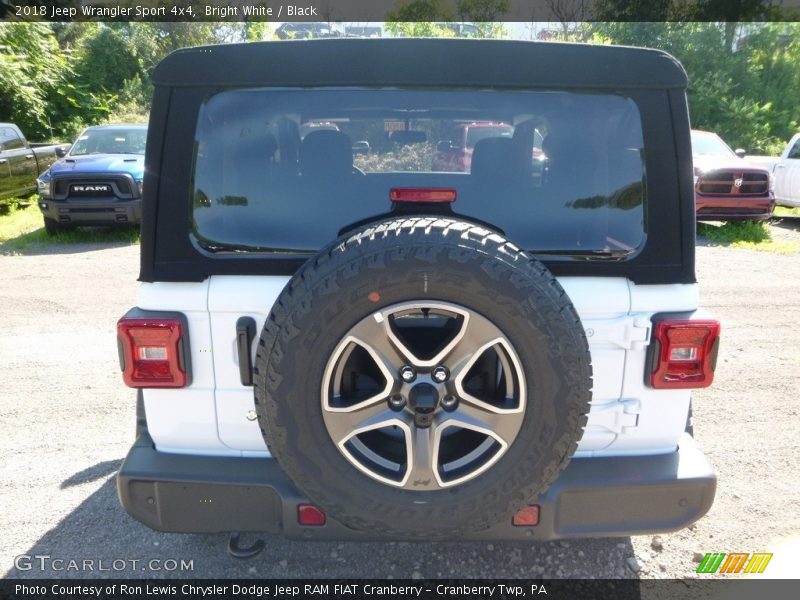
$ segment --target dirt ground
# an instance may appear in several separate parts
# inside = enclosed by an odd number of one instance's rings
[[[271,539],[259,557],[243,562],[227,558],[225,535],[176,535],[153,532],[128,517],[117,502],[113,476],[134,437],[134,394],[122,384],[118,370],[115,341],[115,320],[135,303],[139,247],[119,243],[99,245],[31,246],[24,255],[0,256],[0,363],[4,383],[0,395],[0,519],[0,572],[12,577],[143,576],[138,568],[109,573],[65,571],[52,566],[27,568],[14,557],[40,554],[62,559],[193,560],[192,570],[176,571],[149,568],[147,576],[224,577],[548,577],[695,578],[696,552],[776,552],[767,574],[777,574],[790,557],[788,546],[800,537],[800,416],[800,337],[796,323],[800,308],[800,255],[779,255],[731,248],[700,246],[697,253],[702,305],[722,321],[723,337],[715,385],[695,394],[695,435],[719,474],[717,499],[709,514],[691,528],[672,534],[616,539],[542,543],[367,544],[305,543]],[[800,241],[800,227],[784,223],[778,235]],[[795,556],[786,575],[800,575]]]

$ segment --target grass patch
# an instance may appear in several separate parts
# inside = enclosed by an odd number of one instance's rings
[[[5,243],[18,237],[32,232],[43,227],[42,217],[37,206],[33,205],[26,208],[20,209],[10,206],[7,214],[0,216],[0,243]]]
[[[800,207],[792,207],[776,206],[774,210],[774,216],[779,217],[785,217],[783,216],[792,217],[800,217]]]
[[[45,232],[42,216],[36,203],[26,208],[18,209],[11,209],[8,214],[0,216],[0,251],[7,252],[12,252],[24,250],[32,244],[65,244],[118,242],[139,243],[139,227],[118,227],[78,228],[60,233],[52,237]]]
[[[718,245],[726,245],[733,248],[749,249],[779,254],[793,254],[800,253],[800,243],[792,240],[773,239],[768,222],[759,222],[743,221],[741,222],[728,222],[720,226],[716,226],[704,223],[698,223],[697,235],[703,237],[713,244]]]
[[[698,223],[698,234],[704,237],[713,243],[726,244],[732,245],[738,242],[743,242],[757,244],[767,242],[771,240],[771,234],[768,227],[765,222],[740,221],[742,222],[727,222],[721,226],[715,226],[704,223]]]

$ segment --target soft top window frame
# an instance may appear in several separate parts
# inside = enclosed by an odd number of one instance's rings
[[[145,172],[140,281],[201,281],[212,275],[291,275],[309,258],[309,254],[277,253],[268,256],[233,253],[210,257],[192,244],[189,237],[191,180],[194,136],[199,108],[208,97],[225,89],[263,87],[350,85],[394,85],[399,87],[432,85],[427,69],[409,81],[414,69],[407,66],[424,62],[412,57],[436,49],[439,59],[450,60],[452,65],[463,64],[465,56],[489,58],[495,71],[492,88],[600,92],[611,89],[634,100],[641,114],[647,176],[646,242],[638,256],[623,262],[584,259],[562,260],[540,257],[557,276],[621,276],[642,284],[694,283],[695,216],[688,111],[685,92],[685,72],[669,55],[647,50],[591,47],[565,48],[560,44],[505,42],[486,44],[480,40],[329,40],[322,42],[271,42],[216,50],[196,49],[173,54],[158,67],[148,136]],[[339,63],[336,77],[298,69],[291,79],[276,60],[293,57],[292,64],[302,64],[301,57],[317,56],[316,67],[326,67],[324,56],[341,47],[338,57],[351,56],[353,64]],[[520,68],[512,68],[509,76],[497,74],[497,60],[553,59],[560,56],[566,63],[531,68],[548,74],[538,79],[529,73],[522,86]],[[486,81],[467,80],[453,81],[449,74],[435,84],[441,87],[485,87]],[[246,59],[247,65],[231,66],[223,77],[212,67],[221,57]],[[605,60],[604,73],[628,73],[606,77],[605,85],[590,86],[598,81],[598,74],[590,74],[592,64]],[[650,75],[633,84],[630,75],[650,66]],[[186,80],[199,71],[218,74],[198,78],[192,85]],[[176,80],[174,66],[192,67]],[[364,52],[365,42],[372,50]],[[396,75],[391,82],[387,72]]]

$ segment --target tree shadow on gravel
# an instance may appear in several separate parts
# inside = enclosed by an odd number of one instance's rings
[[[118,471],[122,463],[122,459],[103,461],[76,473],[61,483],[61,489],[65,489],[73,486],[100,479]]]
[[[129,517],[119,503],[116,492],[115,478],[111,477],[69,514],[27,549],[14,549],[15,554],[22,555],[4,576],[8,578],[387,578],[401,579],[422,578],[617,578],[636,579],[635,575],[625,567],[627,558],[635,555],[629,538],[559,542],[360,543],[300,542],[267,536],[265,551],[251,560],[235,560],[227,554],[228,535],[224,534],[170,534],[153,531]],[[120,461],[105,461],[74,474],[62,484],[62,489],[99,479]],[[245,534],[242,544],[247,546],[258,534]],[[85,559],[91,567],[81,568]],[[77,561],[71,569],[70,560]],[[34,558],[47,555],[47,559]]]

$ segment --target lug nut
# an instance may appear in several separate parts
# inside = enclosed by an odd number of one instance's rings
[[[410,366],[405,366],[400,369],[400,376],[402,380],[408,383],[414,381],[416,378],[416,373],[414,369]]]
[[[444,410],[448,411],[452,411],[456,409],[458,405],[458,398],[453,395],[446,395],[441,401],[441,405]]]
[[[438,366],[432,371],[432,376],[433,380],[439,383],[445,382],[449,377],[449,371],[446,367],[442,366]]]
[[[392,410],[399,411],[404,408],[406,403],[404,398],[400,394],[394,395],[389,398],[388,402],[389,406]]]

